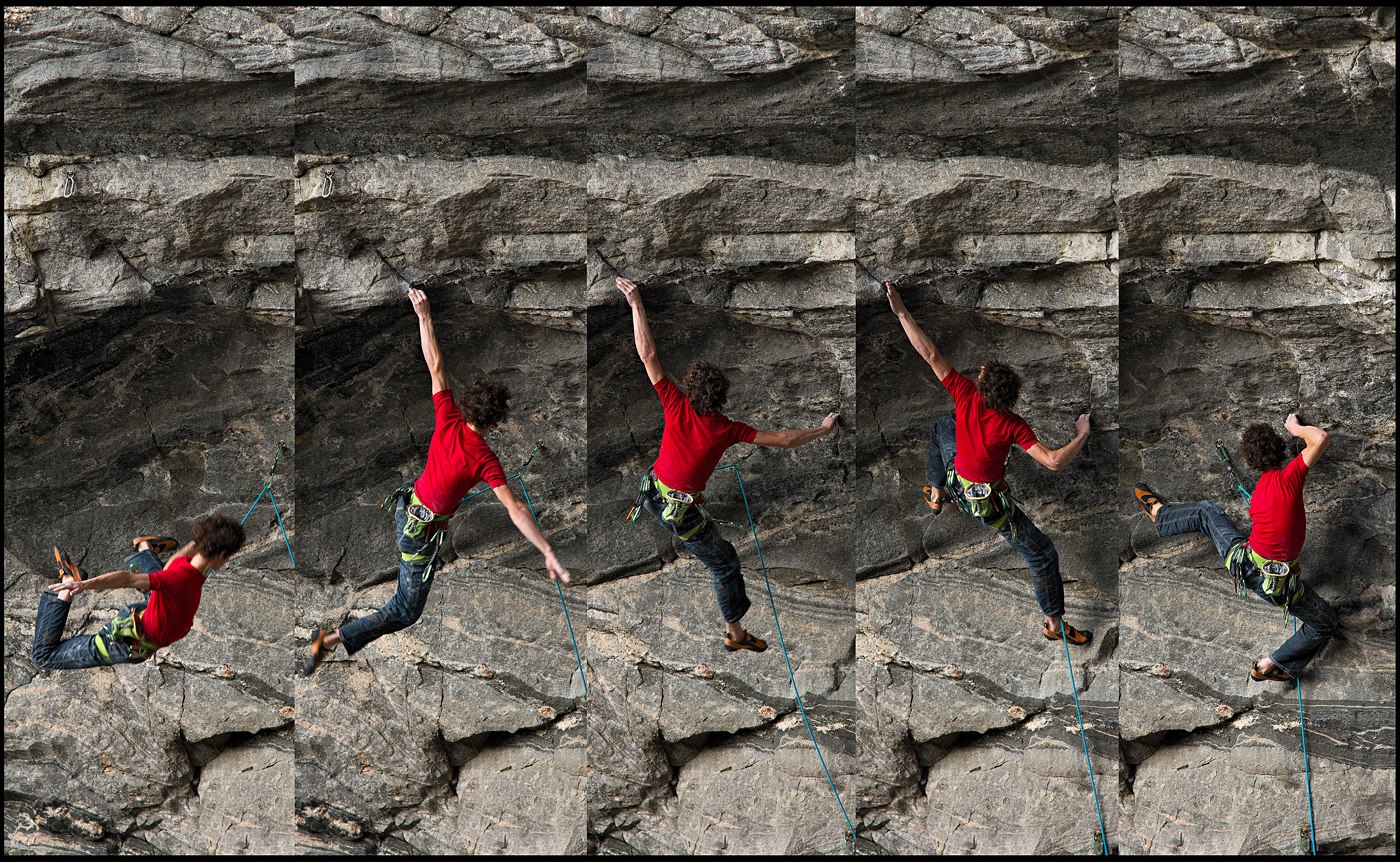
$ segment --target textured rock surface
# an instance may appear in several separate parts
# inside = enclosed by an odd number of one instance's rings
[[[1395,10],[1385,7],[1137,7],[1123,13],[1120,47],[1122,154],[1126,159],[1177,153],[1209,154],[1263,163],[1304,164],[1311,162],[1356,170],[1383,170],[1381,178],[1394,183],[1395,137]]]
[[[931,158],[982,155],[1012,156],[1050,163],[1083,164],[1114,160],[1116,154],[1117,98],[1116,54],[1119,10],[1106,7],[862,7],[858,8],[853,109],[858,153]]]
[[[154,853],[291,852],[292,699],[285,656],[291,647],[292,565],[266,500],[248,518],[249,543],[233,563],[209,579],[192,633],[145,664],[83,671],[39,672],[29,659],[39,588],[53,580],[52,543],[60,540],[94,573],[120,568],[132,535],[156,530],[187,538],[194,518],[215,509],[241,516],[259,492],[278,441],[290,440],[292,427],[292,272],[290,52],[277,10],[116,7],[21,9],[6,8],[5,309],[6,403],[6,852]],[[136,591],[79,595],[66,633],[95,633]],[[289,530],[296,529],[292,458],[281,460],[273,487]]]
[[[829,164],[844,162],[852,154],[851,87],[854,64],[854,11],[848,7],[582,7],[589,14],[587,72],[590,118],[588,142],[595,153],[679,158],[715,155],[744,155]]]
[[[289,162],[269,156],[231,156],[199,160],[170,157],[150,158],[120,154],[106,157],[31,155],[5,165],[5,306],[7,334],[16,334],[32,325],[51,326],[117,306],[132,305],[156,298],[172,302],[244,309],[290,323],[293,252],[292,217],[285,203],[292,186]]]
[[[292,99],[292,49],[285,7],[29,7],[26,11],[5,10],[5,148],[7,159],[17,153],[57,153],[89,155],[133,153],[193,158],[290,152],[294,119]]]
[[[1333,443],[1307,482],[1308,537],[1303,552],[1305,580],[1338,610],[1343,628],[1302,677],[1319,852],[1393,852],[1394,844],[1394,359],[1394,11],[1371,8],[1192,9],[1136,9],[1124,16],[1124,154],[1118,188],[1125,257],[1121,288],[1124,433],[1121,512],[1134,512],[1127,488],[1143,477],[1170,500],[1213,499],[1247,532],[1248,516],[1212,451],[1218,439],[1237,452],[1241,429],[1257,421],[1277,427],[1292,410],[1332,432]],[[1217,555],[1203,538],[1158,539],[1145,518],[1133,515],[1130,551],[1120,572],[1124,853],[1293,853],[1308,817],[1296,695],[1292,686],[1248,682],[1249,661],[1276,648],[1291,631],[1285,617],[1253,596],[1236,598]],[[1263,823],[1228,803],[1243,798],[1277,815]],[[1185,623],[1200,635],[1188,641],[1175,633]]]
[[[584,76],[586,22],[574,7],[304,7],[288,15],[287,26],[295,38],[296,146],[301,153],[386,153],[433,158],[530,154],[555,158],[578,158],[585,152],[587,105]]]
[[[274,442],[291,437],[291,329],[234,309],[153,301],[111,309],[6,343],[6,849],[48,848],[89,852],[212,852],[231,849],[278,853],[290,851],[290,790],[249,800],[246,769],[256,771],[261,786],[287,788],[291,778],[290,735],[293,713],[285,657],[290,647],[291,564],[266,500],[248,518],[249,545],[233,563],[210,578],[192,634],[142,665],[81,671],[37,671],[29,657],[39,590],[53,579],[51,544],[61,540],[92,573],[119,569],[132,535],[157,530],[188,538],[193,518],[216,509],[240,516],[253,501],[270,464]],[[93,633],[137,592],[83,594],[75,600],[67,634]],[[297,520],[290,490],[291,463],[284,458],[273,486],[290,530]]]
[[[726,414],[766,430],[815,426],[828,410],[849,410],[855,399],[851,243],[842,173],[763,159],[629,160],[598,158],[590,178],[589,399],[589,546],[597,567],[589,593],[592,681],[589,732],[593,779],[589,793],[590,837],[598,852],[841,852],[844,827],[792,698],[735,478],[726,471],[710,480],[706,503],[713,516],[738,525],[722,528],[741,554],[752,607],[744,622],[772,645],[766,653],[725,653],[720,644],[721,623],[707,571],[645,515],[631,526],[623,521],[640,477],[657,455],[663,414],[634,350],[629,312],[612,283],[618,271],[640,282],[664,367],[678,379],[693,357],[720,363],[732,381]],[[845,483],[853,439],[849,422],[840,433],[796,450],[764,450],[743,463],[744,478],[799,686],[829,766],[844,793],[854,754],[853,602],[849,579],[853,499]],[[734,447],[725,463],[747,454],[746,447]]]
[[[344,852],[579,852],[584,848],[582,688],[559,601],[538,554],[518,535],[502,508],[490,494],[466,504],[452,521],[424,616],[411,629],[385,636],[349,660],[342,653],[297,688],[297,826],[302,849]],[[337,625],[378,609],[395,593],[397,563],[391,518],[377,506],[390,489],[420,474],[433,428],[429,381],[418,344],[416,318],[401,295],[388,300],[362,295],[343,302],[324,296],[316,304],[343,309],[338,315],[323,314],[298,337],[297,433],[306,469],[296,493],[312,527],[298,540],[297,632],[301,644],[317,625]],[[564,561],[583,578],[583,325],[581,308],[522,308],[512,281],[529,282],[529,268],[428,290],[449,375],[465,381],[478,371],[496,376],[512,390],[512,417],[487,438],[510,474],[541,444],[525,476],[541,525]],[[564,591],[581,637],[585,610],[578,589]],[[341,225],[366,227],[350,210],[340,212]],[[576,265],[573,296],[582,299],[582,267]]]

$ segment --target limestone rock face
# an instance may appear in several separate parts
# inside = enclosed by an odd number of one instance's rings
[[[1120,10],[1109,7],[858,7],[856,21],[854,121],[858,153],[939,158],[962,156],[1013,156],[1051,163],[1088,164],[1114,160],[1117,149],[1117,47]]]
[[[1291,411],[1330,432],[1333,443],[1306,478],[1307,540],[1301,555],[1305,583],[1335,607],[1343,627],[1300,678],[1319,852],[1383,852],[1394,846],[1393,767],[1387,718],[1394,710],[1394,12],[1362,8],[1191,9],[1125,12],[1123,53],[1125,137],[1118,189],[1125,258],[1121,284],[1124,428],[1122,512],[1134,511],[1126,488],[1143,479],[1169,501],[1214,500],[1246,534],[1249,516],[1213,450],[1217,440],[1228,446],[1249,487],[1257,478],[1238,455],[1240,434],[1250,423],[1269,423],[1298,451],[1282,424]],[[1158,537],[1145,518],[1135,514],[1119,580],[1122,605],[1123,850],[1132,853],[1293,852],[1309,822],[1297,692],[1293,686],[1251,683],[1247,676],[1251,660],[1274,651],[1293,632],[1287,617],[1254,596],[1237,597],[1220,559],[1203,536]],[[1269,824],[1242,823],[1222,800],[1224,788],[1279,813]],[[1178,822],[1223,814],[1215,830],[1180,829]]]
[[[588,142],[593,152],[631,156],[694,157],[714,155],[760,156],[832,165],[848,159],[853,141],[850,100],[854,63],[854,13],[850,7],[583,7],[589,17],[587,67],[589,106]]]
[[[624,518],[659,449],[664,414],[633,346],[631,314],[613,283],[618,273],[639,282],[663,366],[678,381],[695,357],[718,363],[732,382],[725,414],[765,431],[814,427],[831,409],[847,413],[855,400],[851,244],[842,174],[809,165],[755,158],[598,159],[590,176],[589,369],[589,548],[598,565],[589,592],[589,648],[597,678],[591,682],[589,827],[598,852],[842,853],[844,824],[801,719],[782,657],[737,478],[721,469],[708,482],[704,504],[740,555],[751,608],[742,623],[770,643],[768,651],[726,653],[709,572],[644,513],[631,525]],[[853,426],[844,419],[840,432],[795,450],[761,449],[733,446],[720,463],[739,463],[799,690],[836,785],[849,798],[854,759],[853,605],[850,554],[854,501],[847,486]],[[715,820],[735,827],[715,831]]]
[[[242,309],[290,323],[293,250],[292,218],[285,205],[292,178],[288,161],[268,156],[225,156],[207,159],[116,155],[102,157],[35,155],[5,166],[5,305],[7,334],[35,324],[48,326],[151,300]]]
[[[286,788],[291,777],[290,733],[294,712],[287,681],[293,568],[267,498],[248,514],[248,545],[234,561],[209,577],[192,633],[144,664],[76,671],[39,671],[29,658],[40,589],[55,580],[51,546],[61,541],[91,575],[121,568],[133,535],[158,532],[188,539],[194,518],[215,509],[240,518],[257,497],[279,440],[290,441],[292,361],[290,329],[243,310],[154,299],[108,310],[6,340],[6,695],[7,849],[46,847],[81,852],[212,852],[232,848],[281,853],[290,852],[290,791],[248,796],[252,772],[269,787]],[[92,634],[139,593],[128,591],[83,593],[74,600],[66,635]],[[290,459],[281,460],[272,487],[288,530],[297,524]]]
[[[297,151],[304,153],[386,153],[442,159],[527,153],[557,158],[577,158],[586,151],[587,103],[583,70],[586,41],[584,18],[569,7],[303,7],[287,16],[287,27],[295,38]]]
[[[293,50],[286,7],[35,7],[26,11],[7,10],[5,33],[5,148],[7,159],[17,153],[178,155],[185,158],[289,152],[293,133],[292,78]]]
[[[1120,46],[1124,158],[1189,152],[1270,164],[1318,164],[1366,171],[1381,165],[1393,184],[1395,152],[1395,16],[1388,7],[1138,7],[1123,13]]]

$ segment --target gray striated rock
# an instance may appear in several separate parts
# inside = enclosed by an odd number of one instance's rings
[[[949,301],[959,305],[976,304],[971,298],[990,291],[988,305],[1039,306],[1042,289],[1017,290],[1004,283],[977,285],[982,272],[999,281],[1036,278],[1032,272],[1083,272],[1072,297],[1059,305],[1103,306],[1106,289],[1114,275],[1104,268],[1118,257],[1113,192],[1114,168],[1100,164],[1088,167],[1048,165],[1016,158],[968,157],[931,161],[889,158],[863,158],[856,163],[852,184],[857,191],[856,212],[861,262],[871,278],[861,280],[861,301],[878,298],[880,280],[946,275],[951,282],[940,289],[963,298]]]
[[[1118,9],[1106,7],[858,7],[857,16],[854,117],[858,152],[888,157],[946,158],[962,156],[1010,156],[1060,164],[1088,164],[1113,160],[1116,154]]]
[[[303,153],[391,153],[439,159],[526,154],[582,161],[586,153],[587,101],[583,77],[586,25],[572,7],[303,7],[289,15],[288,28],[295,38],[297,149]]]
[[[1123,12],[1121,47],[1123,153],[1128,159],[1190,152],[1253,162],[1298,165],[1312,163],[1364,172],[1380,167],[1380,177],[1393,184],[1395,155],[1395,18],[1389,7],[1137,7]]]
[[[474,302],[510,309],[514,314],[558,317],[557,326],[571,316],[571,298],[578,286],[577,262],[584,258],[587,233],[584,187],[577,165],[532,157],[493,157],[458,162],[439,159],[378,156],[361,158],[303,157],[298,179],[297,250],[304,311],[314,319],[399,302],[407,285],[461,285]]]
[[[5,11],[5,147],[7,158],[30,152],[97,155],[132,153],[199,158],[234,155],[289,154],[292,141],[292,47],[286,7],[27,7]]]
[[[182,305],[211,305],[242,309],[286,321],[291,310],[292,220],[284,202],[290,190],[290,164],[267,156],[235,156],[201,160],[120,155],[100,158],[30,155],[20,164],[5,165],[6,238],[5,281],[7,333],[14,334],[29,325],[48,326],[157,298]]]
[[[588,137],[592,152],[677,158],[717,155],[758,156],[810,163],[839,164],[852,154],[849,95],[854,65],[854,21],[850,7],[582,7],[589,19],[587,69],[590,118]]]

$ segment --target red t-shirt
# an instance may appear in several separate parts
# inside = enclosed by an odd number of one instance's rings
[[[176,556],[171,559],[163,570],[149,574],[150,590],[148,605],[141,615],[141,625],[147,640],[161,647],[170,645],[188,634],[200,602],[205,576],[193,566],[188,557]]]
[[[433,395],[436,423],[430,443],[426,465],[414,488],[419,500],[436,514],[449,515],[455,512],[466,493],[481,480],[493,488],[506,484],[506,478],[497,458],[481,436],[469,427],[449,390],[441,390]]]
[[[1027,450],[1037,443],[1036,436],[1026,421],[1016,413],[1003,413],[987,407],[975,384],[956,371],[951,371],[942,381],[955,403],[956,435],[955,468],[959,475],[972,482],[992,483],[1004,479],[1006,458],[1013,443]]]
[[[664,414],[664,426],[659,454],[653,466],[654,475],[671,488],[693,494],[702,491],[724,452],[731,445],[737,443],[752,443],[757,433],[755,429],[741,422],[735,422],[720,414],[699,415],[694,409],[689,400],[675,383],[664,376],[654,387],[662,403]]]
[[[1249,512],[1253,524],[1248,543],[1259,555],[1272,560],[1291,561],[1297,558],[1304,544],[1306,520],[1302,497],[1302,492],[1308,469],[1300,453],[1283,468],[1265,471],[1260,477],[1252,495]]]

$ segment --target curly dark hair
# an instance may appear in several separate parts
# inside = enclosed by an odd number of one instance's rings
[[[1018,398],[1022,383],[1020,376],[1011,366],[998,360],[992,359],[983,364],[977,383],[977,388],[988,407],[996,411],[1006,413],[1013,409]]]
[[[196,550],[207,558],[213,558],[223,555],[231,556],[239,551],[245,542],[245,532],[241,523],[228,515],[217,513],[197,518],[193,527],[193,540]]]
[[[1241,454],[1248,465],[1253,469],[1260,472],[1267,470],[1282,468],[1286,459],[1286,450],[1284,441],[1270,425],[1257,423],[1247,427],[1241,437]]]
[[[693,361],[688,368],[683,380],[683,386],[692,405],[696,412],[702,415],[719,413],[727,399],[729,382],[719,367],[707,361],[698,359]]]
[[[479,373],[470,385],[463,387],[458,402],[465,418],[483,434],[506,420],[510,412],[509,403],[510,394],[506,385]]]

